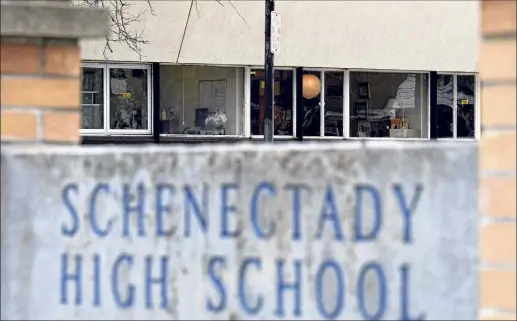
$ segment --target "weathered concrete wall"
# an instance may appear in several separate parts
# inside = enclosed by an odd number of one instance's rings
[[[408,318],[476,320],[478,310],[477,189],[477,151],[474,143],[358,143],[315,145],[161,147],[137,148],[81,148],[66,147],[2,148],[1,319],[177,319],[325,319],[397,319]]]

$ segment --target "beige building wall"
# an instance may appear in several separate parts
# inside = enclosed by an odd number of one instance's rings
[[[281,51],[275,58],[275,65],[280,66],[422,70],[455,71],[471,72],[476,71],[479,34],[479,1],[287,1],[277,0],[276,9],[282,14]],[[231,2],[197,1],[193,6],[180,55],[179,50],[190,6],[190,1],[151,1],[155,15],[151,14],[145,1],[132,1],[130,10],[136,14],[148,10],[134,26],[135,30],[143,31],[143,37],[150,42],[143,46],[143,61],[191,64],[242,65],[263,65],[264,21],[264,1],[235,0]],[[82,45],[82,58],[88,60],[104,60],[104,41],[84,41]],[[115,44],[113,54],[107,53],[107,59],[114,61],[138,61],[138,56],[123,44]]]
[[[481,44],[479,65],[482,84],[482,100],[481,109],[482,127],[480,157],[480,171],[481,187],[480,198],[482,218],[481,235],[481,269],[480,320],[516,320],[516,181],[516,1],[482,1],[482,29],[483,39]]]

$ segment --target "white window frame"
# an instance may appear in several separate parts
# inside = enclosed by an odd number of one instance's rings
[[[344,138],[349,139],[350,137],[350,69],[349,71],[348,69],[344,71],[343,86],[343,134]]]
[[[104,124],[103,129],[80,129],[80,134],[86,136],[131,136],[152,135],[153,127],[153,107],[152,74],[151,64],[127,64],[101,63],[85,62],[87,63],[81,63],[81,68],[95,68],[103,70],[103,108],[104,106],[103,114],[104,118],[103,119]],[[110,69],[118,69],[138,69],[147,71],[147,129],[110,129]]]
[[[320,124],[320,137],[325,139],[332,140],[341,140],[347,137],[347,128],[345,119],[349,118],[349,69],[341,69],[321,68],[323,81],[321,85],[322,87],[323,107],[323,111],[321,115],[322,119],[322,124]],[[326,79],[325,72],[338,72],[342,74],[343,78],[343,85],[342,108],[343,108],[342,115],[343,126],[342,131],[342,135],[338,136],[325,136],[325,97],[325,87]]]
[[[480,138],[481,125],[480,114],[480,78],[477,73],[469,72],[437,72],[437,77],[442,76],[451,76],[453,81],[453,137],[448,137],[436,138],[439,140],[451,140],[470,141],[474,141]],[[474,76],[475,81],[474,104],[474,124],[475,128],[474,133],[474,137],[457,137],[457,114],[458,102],[457,77],[459,76]]]
[[[107,101],[109,98],[106,91],[107,91],[106,77],[107,73],[107,64],[85,63],[81,63],[81,74],[83,68],[90,68],[101,69],[103,73],[102,75],[103,85],[103,129],[80,129],[80,134],[85,135],[102,135],[106,134],[106,130],[107,126],[106,122],[107,118]],[[82,90],[82,79],[81,82],[81,118],[82,116],[82,95],[83,97]],[[82,119],[81,121],[81,127],[82,125]]]
[[[391,73],[412,74],[427,75],[427,94],[426,92],[427,99],[427,103],[422,107],[426,107],[425,108],[427,127],[427,137],[413,138],[381,137],[352,137],[351,135],[349,125],[350,127],[350,103],[349,98],[350,90],[346,98],[347,102],[348,123],[347,134],[348,134],[347,139],[356,140],[400,140],[404,141],[413,140],[421,141],[426,140],[430,140],[430,71],[402,70],[392,70],[356,69],[348,69],[348,76],[347,81],[349,91],[351,85],[350,80],[350,72],[367,73]],[[420,136],[423,134],[422,130]]]
[[[243,107],[244,113],[244,131],[243,133],[245,137],[251,137],[251,87],[250,89],[251,81],[251,69],[248,65],[244,69],[244,109]]]
[[[253,139],[257,139],[264,138],[264,135],[252,135],[251,130],[251,97],[250,93],[251,77],[251,72],[255,70],[264,70],[264,66],[250,66],[246,75],[248,80],[246,85],[245,92],[247,91],[247,98],[245,112],[248,113],[244,116],[247,118],[248,125],[245,134],[249,137]],[[292,94],[293,98],[292,113],[292,135],[275,135],[273,132],[273,137],[279,139],[290,139],[296,136],[296,102],[296,68],[290,67],[275,67],[274,70],[288,70],[292,72],[293,91]],[[272,121],[272,125],[274,129],[274,116]]]

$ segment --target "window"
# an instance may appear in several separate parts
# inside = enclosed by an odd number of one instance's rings
[[[324,136],[344,136],[343,130],[344,106],[344,72],[339,72],[329,71],[323,73],[324,85],[324,99],[323,104],[325,113],[324,114]]]
[[[293,136],[294,117],[303,117],[303,135],[307,137],[324,136],[343,136],[343,87],[344,81],[343,72],[335,71],[304,70],[304,79],[307,83],[303,101],[303,115],[295,116],[294,109],[295,86],[293,70],[275,70],[274,79],[274,134],[278,136]],[[264,117],[264,95],[265,79],[263,70],[256,69],[251,71],[250,84],[250,126],[252,135],[262,135],[262,124]]]
[[[323,136],[343,136],[343,85],[344,81],[343,72],[323,71],[316,71],[306,70],[304,73],[304,78],[302,82],[307,86],[304,90],[303,95],[303,108],[304,112],[303,129],[303,135],[308,137]]]
[[[274,129],[274,135],[293,136],[293,126],[294,90],[293,92],[294,84],[293,69],[288,70],[274,70],[274,119],[273,123]],[[265,99],[264,101],[265,78],[263,70],[252,70],[250,80],[250,119],[251,135],[263,135],[262,124],[264,117],[264,113]]]
[[[467,74],[439,74],[437,81],[437,134],[438,138],[474,138],[476,134],[476,105],[476,79],[475,75]]]
[[[453,121],[454,115],[454,92],[453,75],[438,75],[437,84],[437,131],[437,136],[440,138],[453,138],[454,134],[453,134],[455,126]]]
[[[84,64],[82,70],[82,105],[81,132],[87,134],[150,134],[152,126],[151,107],[151,89],[150,67],[146,65],[114,65]]]
[[[457,108],[456,123],[457,131],[457,137],[462,138],[475,138],[475,101],[476,83],[475,76],[471,75],[457,75],[457,96],[456,100]]]
[[[324,108],[324,94],[321,92],[322,84],[324,77],[323,73],[319,71],[305,70],[304,69],[302,82],[304,87],[303,90],[303,110],[304,114],[302,115],[303,119],[303,136],[320,136],[322,121],[321,113]]]
[[[303,93],[301,103],[303,109],[297,113],[296,108],[296,82],[293,68],[278,68],[274,74],[274,136],[292,136],[298,120],[303,127],[303,136],[308,138],[317,137],[426,139],[430,137],[430,92],[429,73],[423,72],[345,71],[331,71],[305,68],[302,75]],[[474,74],[444,74],[438,76],[438,111],[437,124],[438,136],[442,138],[474,138],[479,127],[476,90],[478,85]],[[252,68],[249,72],[249,125],[249,135],[262,135],[262,124],[264,117],[264,70]]]
[[[111,68],[109,72],[110,115],[109,119],[110,129],[127,130],[150,130],[149,123],[150,116],[148,101],[149,92],[147,87],[148,81],[148,75],[147,70],[143,69]]]
[[[104,68],[82,68],[82,103],[81,107],[82,111],[82,122],[81,127],[82,129],[97,130],[104,130]]]
[[[168,135],[240,135],[243,130],[243,121],[244,83],[243,79],[244,73],[243,68],[216,67],[202,66],[185,66],[163,65],[160,69],[160,133]]]
[[[350,72],[350,137],[378,137],[401,138],[427,138],[429,129],[428,104],[428,75],[417,73],[359,72]]]
[[[472,138],[476,137],[476,122],[479,121],[476,117],[476,75],[471,75],[443,74],[438,76],[437,85],[438,95],[437,110],[437,115],[438,138]]]

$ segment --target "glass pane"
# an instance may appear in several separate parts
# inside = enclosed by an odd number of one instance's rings
[[[438,75],[437,82],[437,138],[453,138],[453,120],[454,96],[453,75]]]
[[[93,96],[93,103],[96,104],[102,104],[103,102],[104,96],[103,98],[103,93],[94,93]]]
[[[82,105],[81,108],[82,115],[81,119],[82,129],[102,129],[104,128],[103,124],[104,114],[102,105]]]
[[[93,104],[93,93],[87,92],[82,92],[82,104]]]
[[[289,136],[293,135],[293,121],[292,117],[293,105],[293,74],[292,70],[275,70],[274,79],[274,135],[285,135]],[[251,115],[251,135],[263,135],[262,128],[262,124],[264,117],[264,111],[265,101],[264,97],[265,79],[263,70],[253,70],[251,73],[250,89]]]
[[[135,69],[113,68],[110,72],[110,129],[124,129],[141,130],[148,129],[148,109],[147,70],[143,69]]]
[[[104,98],[103,69],[99,68],[82,68],[82,98],[81,129],[104,129]]]
[[[471,138],[475,137],[475,92],[476,87],[474,75],[458,75],[457,78],[457,137],[467,137]]]
[[[380,137],[403,138],[427,138],[428,126],[427,113],[428,81],[427,74],[403,73],[350,72],[350,137]]]
[[[343,72],[325,72],[325,133],[324,131],[325,136],[343,136]]]
[[[304,112],[303,119],[303,136],[320,136],[320,111],[321,89],[321,82],[320,78],[321,72],[317,71],[304,71],[302,80],[303,86],[303,108]]]
[[[244,88],[243,80],[244,70],[240,68],[210,67],[203,66],[160,66],[160,80],[161,86],[160,91],[160,133],[167,134],[210,135],[238,135],[242,129],[243,114]]]

